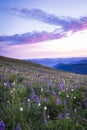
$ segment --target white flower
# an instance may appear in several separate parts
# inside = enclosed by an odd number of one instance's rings
[[[8,99],[7,103],[9,104],[10,102]]]
[[[15,88],[13,88],[13,91],[15,91]]]
[[[47,110],[47,107],[45,105],[44,110]]]
[[[4,83],[4,86],[7,86],[7,83]]]
[[[15,85],[15,81],[11,84],[14,85]]]
[[[73,98],[76,99],[75,95]]]
[[[60,92],[57,93],[60,95]]]
[[[48,118],[50,118],[50,115],[48,115]]]
[[[28,97],[27,101],[30,102],[30,99]]]
[[[41,92],[43,92],[43,88],[41,88]]]
[[[66,97],[68,98],[69,96],[67,93]]]
[[[10,93],[12,94],[13,92],[11,89]]]
[[[74,109],[75,112],[78,110]]]
[[[42,104],[38,103],[38,107],[39,106]]]
[[[67,86],[66,89],[67,90],[68,90]]]
[[[71,89],[72,92],[75,90]]]
[[[24,108],[20,107],[20,111],[23,111],[23,109]]]

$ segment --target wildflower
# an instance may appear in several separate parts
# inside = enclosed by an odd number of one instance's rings
[[[47,110],[47,107],[45,105],[44,110]]]
[[[36,96],[36,104],[39,104],[40,102],[40,100],[38,96]]]
[[[62,93],[58,92],[59,95]]]
[[[13,91],[15,91],[15,88],[13,88]]]
[[[4,82],[4,86],[7,86],[7,84],[8,83]]]
[[[73,98],[76,99],[75,95]]]
[[[68,111],[65,115],[65,118],[68,119],[69,119],[70,115],[70,113]]]
[[[64,106],[68,105],[67,104],[66,100],[64,100]]]
[[[15,80],[12,84],[13,85],[17,84],[16,83]]]
[[[56,96],[56,92],[54,91],[52,91],[52,95],[55,96]]]
[[[63,113],[59,113],[58,117],[59,117],[60,120],[62,120],[64,116],[63,117]]]
[[[12,94],[13,92],[11,89],[10,93]]]
[[[84,106],[87,108],[87,100],[85,98],[83,101]]]
[[[34,91],[32,91],[32,93],[30,95],[30,99],[33,100],[35,99],[35,95],[36,96]]]
[[[20,109],[21,113],[23,110],[23,108],[21,106]]]
[[[39,106],[42,104],[38,103],[38,107]]]
[[[74,109],[75,112],[78,110]]]
[[[29,104],[30,100],[29,98],[25,100],[27,106]]]
[[[47,101],[46,96],[44,99],[44,103],[48,102]]]
[[[41,92],[43,92],[43,88],[41,88]]]
[[[17,123],[15,130],[21,130],[21,126],[18,124]]]
[[[0,122],[0,130],[5,130],[6,125],[3,121],[2,119]]]
[[[28,97],[27,101],[29,102],[30,100]]]
[[[72,92],[75,90],[71,89]]]
[[[57,98],[56,100],[57,104],[61,104],[62,103],[60,99],[61,98]]]
[[[48,115],[48,118],[50,118],[50,115]]]
[[[10,104],[10,101],[8,99],[7,103]]]
[[[67,86],[66,89],[67,90],[68,90]]]
[[[69,98],[69,95],[67,93],[66,97]]]
[[[65,84],[62,82],[60,82],[59,85],[59,90],[64,90],[65,88]]]

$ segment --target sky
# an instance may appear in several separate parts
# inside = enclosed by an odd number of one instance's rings
[[[43,58],[74,57],[87,57],[87,0],[0,0],[0,55],[19,59],[34,59]]]

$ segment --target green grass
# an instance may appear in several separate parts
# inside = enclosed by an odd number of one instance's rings
[[[62,71],[59,71],[30,62],[25,62],[20,60],[8,58],[0,56],[0,120],[4,122],[6,124],[6,128],[3,130],[17,130],[15,126],[20,125],[21,129],[18,130],[87,130],[87,75],[81,75],[70,73],[66,73]]]

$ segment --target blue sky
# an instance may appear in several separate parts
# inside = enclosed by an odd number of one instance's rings
[[[45,58],[66,57],[78,57],[87,56],[87,37],[86,39],[87,33],[87,9],[86,4],[87,6],[87,0],[35,0],[1,0],[0,3],[0,55],[16,58],[22,59],[33,58]]]

